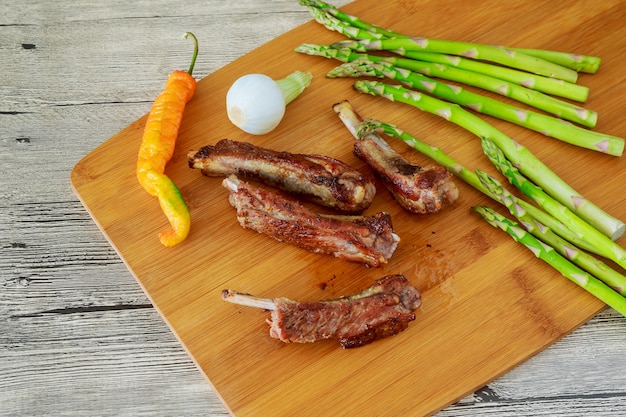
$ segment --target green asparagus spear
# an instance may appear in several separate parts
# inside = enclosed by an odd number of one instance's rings
[[[493,177],[480,169],[476,169],[475,173],[480,182],[486,189],[486,195],[508,208],[509,212],[517,218],[526,229],[536,237],[554,248],[561,254],[579,266],[605,282],[617,291],[626,295],[626,277],[612,268],[580,249],[586,250],[600,256],[607,252],[611,244],[598,246],[592,241],[586,240],[586,235],[577,230],[573,231],[561,223],[555,224],[554,230],[541,222],[538,218],[550,218],[549,222],[553,224],[550,214],[542,212],[541,216],[534,216],[530,213],[537,213],[533,206],[527,204],[513,195],[498,181]],[[534,210],[528,210],[531,206]]]
[[[357,135],[360,137],[377,132],[381,132],[401,140],[408,145],[446,168],[457,177],[461,179],[474,188],[508,208],[511,213],[517,217],[521,213],[527,213],[534,219],[552,230],[567,241],[584,250],[601,255],[594,246],[581,239],[580,235],[572,231],[556,218],[533,205],[516,197],[505,189],[499,181],[485,173],[485,178],[479,178],[475,171],[469,170],[451,158],[438,148],[428,145],[393,125],[372,119],[365,119],[357,130]]]
[[[420,60],[434,63],[447,65],[481,74],[483,74],[531,89],[555,96],[561,97],[581,102],[585,102],[589,95],[589,88],[585,86],[557,79],[529,73],[527,72],[452,55],[429,52],[415,51],[406,51],[403,56],[409,59]]]
[[[354,38],[369,38],[373,39],[407,37],[406,35],[368,23],[353,15],[348,14],[329,4],[321,1],[310,0],[300,0],[300,4],[307,6],[313,15],[319,18],[318,22],[322,24],[331,30],[335,30],[342,33],[341,29],[350,27],[361,29],[364,36],[348,36]],[[575,71],[593,73],[597,72],[601,61],[599,57],[581,55],[562,52],[538,49],[518,48],[508,48],[531,56],[543,59]],[[330,20],[326,20],[323,16],[331,16],[335,19]]]
[[[626,299],[608,286],[590,274],[575,265],[557,252],[551,247],[543,243],[528,232],[513,222],[488,207],[480,206],[472,208],[484,219],[493,226],[506,232],[516,241],[527,247],[535,256],[549,264],[567,278],[587,291],[606,304],[613,308],[621,314],[626,316]]]
[[[586,102],[589,92],[588,87],[548,77],[542,76],[474,60],[451,55],[419,51],[404,51],[404,57],[410,60],[415,60],[441,64],[467,70],[477,74],[482,74],[541,92],[581,102]],[[381,39],[382,34],[350,25],[312,6],[312,14],[317,21],[329,29],[340,33],[350,38],[357,39]],[[358,51],[363,52],[368,51],[363,47],[357,44]],[[297,48],[297,52],[309,53],[303,48]]]
[[[405,58],[449,65],[473,71],[480,74],[484,74],[550,94],[582,102],[586,101],[589,91],[587,87],[549,77],[542,76],[487,63],[452,55],[419,51],[401,51]],[[325,10],[309,7],[316,21],[330,30],[335,31],[353,39],[382,39],[387,37],[375,26],[365,24],[358,27],[336,18]],[[539,50],[529,50],[532,52],[557,55],[561,62],[565,60],[561,57],[569,57],[574,55],[564,53]],[[353,48],[362,52],[368,51],[365,46],[355,43]],[[588,62],[595,60],[599,62],[599,58],[583,56],[578,59]],[[396,35],[407,38],[404,35]]]
[[[558,218],[571,230],[579,234],[581,238],[600,251],[602,256],[612,260],[622,267],[626,269],[626,250],[583,220],[566,207],[554,199],[520,173],[506,158],[501,150],[489,138],[481,138],[484,153],[494,165],[509,181],[513,185],[554,217]]]
[[[309,6],[309,10],[314,19],[319,23],[330,30],[336,31],[352,39],[380,39],[385,37],[383,34],[360,28],[349,24],[336,18],[333,14],[329,13],[324,9]]]
[[[517,217],[526,212],[535,219],[548,227],[564,239],[578,247],[600,256],[604,253],[604,249],[599,249],[595,246],[584,239],[583,235],[578,232],[567,227],[563,222],[559,220],[551,214],[544,211],[517,197],[511,193],[497,180],[494,177],[479,169],[473,171],[484,188],[485,194],[509,209],[510,213]]]
[[[295,49],[296,52],[319,56],[348,63],[363,59],[376,63],[383,62],[396,67],[420,73],[426,76],[448,80],[480,88],[515,100],[560,117],[583,125],[592,128],[597,123],[597,113],[593,111],[550,96],[538,90],[532,89],[487,75],[458,68],[449,65],[391,56],[380,56],[355,52],[349,48],[337,49],[324,45],[302,44]],[[582,101],[586,99],[586,92],[584,98],[581,95]],[[576,87],[581,86],[570,84]]]
[[[335,20],[340,21],[348,26],[351,26],[369,32],[376,38],[389,37],[391,38],[401,36],[399,33],[385,29],[375,25],[364,22],[356,16],[348,14],[334,6],[318,0],[299,0],[300,4],[308,7],[311,12],[314,16],[329,15],[335,18]]]
[[[445,167],[456,176],[487,196],[504,205],[524,226],[531,233],[539,239],[553,247],[562,255],[601,280],[622,294],[626,296],[626,277],[581,249],[590,249],[595,252],[595,247],[580,239],[578,235],[570,231],[560,222],[546,213],[509,193],[496,179],[479,170],[475,172],[467,169],[451,158],[438,148],[424,143],[393,125],[372,119],[366,119],[360,123],[356,131],[356,137],[361,138],[381,132],[401,140],[424,155]],[[550,227],[538,220],[543,218]],[[553,228],[559,231],[565,238],[556,233]],[[350,119],[349,115],[344,115],[345,119]],[[343,106],[343,112],[348,110]]]
[[[623,234],[626,227],[621,221],[611,216],[583,197],[544,164],[527,149],[488,123],[457,105],[448,103],[415,91],[409,90],[401,86],[393,86],[380,82],[359,80],[353,85],[357,91],[374,95],[412,105],[424,111],[437,115],[466,129],[480,138],[485,137],[493,140],[504,153],[508,160],[517,166],[519,170],[544,189],[547,193],[560,202],[603,233],[615,240]]]
[[[510,48],[510,49],[532,56],[543,59],[579,72],[594,74],[598,71],[601,63],[601,58],[599,57],[554,51],[540,49],[518,48]]]
[[[362,121],[358,127],[356,133],[356,138],[362,138],[371,134],[377,134],[377,132],[382,132],[386,134],[402,140],[408,145],[437,163],[447,168],[453,174],[478,190],[488,195],[487,191],[473,171],[469,170],[443,152],[440,148],[429,145],[413,137],[394,125],[386,123],[370,118]]]
[[[527,110],[484,96],[466,90],[459,86],[454,86],[440,82],[415,72],[402,68],[398,68],[387,62],[381,61],[376,63],[363,58],[354,61],[345,63],[327,73],[327,77],[333,78],[340,77],[355,77],[368,76],[385,77],[399,81],[412,88],[429,93],[446,100],[461,105],[477,112],[496,117],[577,146],[614,155],[621,155],[625,139],[588,130],[542,113]],[[583,113],[571,108],[570,119]],[[608,140],[608,148],[598,148],[597,144]]]
[[[573,83],[577,82],[577,72],[542,59],[534,57],[504,48],[495,46],[456,41],[432,39],[417,37],[406,37],[403,38],[365,39],[341,41],[332,45],[336,47],[347,47],[353,49],[360,47],[368,50],[391,51],[400,55],[404,55],[405,51],[427,51],[453,55],[492,62],[502,65],[536,74],[559,79]]]

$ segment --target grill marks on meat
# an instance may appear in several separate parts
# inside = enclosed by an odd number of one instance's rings
[[[382,212],[369,216],[324,215],[313,212],[299,202],[238,179],[234,174],[223,180],[223,186],[229,190],[229,202],[237,210],[237,219],[242,227],[263,233],[279,241],[287,242],[315,253],[331,254],[338,258],[349,261],[362,263],[375,267],[386,264],[396,249],[400,239],[394,232],[389,214]]]
[[[206,146],[188,154],[188,164],[190,168],[200,169],[203,174],[209,176],[226,176],[233,174],[246,179],[258,179],[267,184],[291,193],[298,194],[318,204],[335,209],[344,213],[360,213],[370,205],[376,192],[375,183],[357,170],[338,160],[326,156],[297,154],[276,151],[259,147],[249,143],[223,139],[214,146]]]
[[[412,164],[391,148],[385,140],[377,135],[372,133],[361,138],[357,135],[358,127],[363,122],[347,100],[334,105],[333,109],[348,129],[356,139],[353,153],[371,167],[375,175],[389,190],[400,205],[410,212],[420,214],[430,214],[435,213],[454,202],[458,197],[459,192],[452,179],[452,174],[443,166],[435,164],[424,167]]]
[[[408,327],[409,322],[415,320],[414,310],[421,306],[421,294],[403,275],[388,275],[378,280],[370,287],[357,294],[332,300],[313,302],[297,302],[284,298],[266,299],[228,290],[222,291],[222,298],[227,301],[271,310],[271,316],[267,321],[270,326],[270,336],[284,342],[306,343],[331,339],[337,339],[343,348],[359,347],[385,337],[395,335]]]

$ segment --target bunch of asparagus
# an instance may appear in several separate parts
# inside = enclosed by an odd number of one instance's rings
[[[558,96],[581,102],[587,101],[588,88],[576,84],[577,71],[595,73],[600,66],[600,58],[545,50],[509,48],[462,42],[411,37],[377,27],[319,0],[299,0],[301,4],[306,5],[316,20],[327,28],[348,36],[350,40],[337,42],[331,45],[303,44],[296,48],[296,52],[336,59],[351,65],[343,65],[328,76],[374,76],[398,80],[412,88],[423,90],[471,109],[521,125],[549,136],[583,147],[616,156],[622,156],[625,139],[585,129],[595,127],[597,120],[596,112],[554,97]],[[466,84],[505,96],[556,116],[552,117],[518,108],[490,98],[435,81],[428,76]],[[379,56],[366,53],[369,51],[383,51],[392,52],[399,56]],[[563,124],[564,120],[581,125]]]
[[[626,277],[594,256],[604,257],[626,269],[626,250],[613,241],[624,234],[625,225],[583,197],[553,172],[526,148],[479,117],[475,113],[487,114],[577,146],[616,156],[622,156],[625,139],[592,131],[597,121],[597,113],[561,99],[585,102],[589,89],[576,84],[578,72],[596,73],[600,64],[600,58],[543,50],[512,48],[411,37],[373,25],[320,0],[299,0],[301,4],[307,6],[318,23],[351,39],[329,45],[303,44],[296,48],[297,52],[339,60],[344,63],[328,73],[327,77],[374,77],[399,81],[402,85],[358,79],[353,86],[357,91],[408,104],[457,124],[480,138],[484,153],[498,170],[536,205],[517,198],[493,177],[480,170],[469,171],[438,148],[423,143],[393,125],[370,119],[362,123],[359,136],[381,132],[396,137],[448,169],[455,175],[508,209],[519,224],[486,207],[473,208],[490,224],[505,231],[574,282],[626,316]],[[465,84],[505,96],[545,113],[532,111],[438,81],[434,78]],[[385,55],[376,55],[370,51],[387,51]]]
[[[363,121],[357,133],[359,137],[381,132],[399,139],[426,156],[445,167],[457,177],[507,208],[520,224],[510,220],[489,207],[481,206],[472,208],[477,212],[490,224],[503,230],[517,241],[523,244],[537,256],[555,268],[563,275],[626,317],[626,276],[587,252],[608,258],[626,269],[626,251],[615,242],[586,223],[550,197],[520,174],[510,163],[495,143],[487,138],[482,138],[483,148],[490,159],[503,174],[526,195],[539,205],[538,207],[516,197],[503,186],[496,178],[479,169],[469,170],[436,147],[426,144],[395,126],[371,118]]]

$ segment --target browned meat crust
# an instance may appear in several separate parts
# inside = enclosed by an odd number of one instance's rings
[[[446,168],[440,165],[431,165],[424,167],[411,164],[387,147],[382,138],[369,135],[355,142],[354,153],[372,168],[376,177],[384,184],[401,206],[412,213],[423,214],[430,214],[435,213],[456,200],[458,196],[458,190],[452,180],[453,176]]]
[[[223,139],[214,146],[205,146],[197,151],[188,153],[188,164],[190,168],[200,169],[203,174],[209,176],[226,176],[233,174],[246,179],[257,179],[288,192],[300,195],[318,204],[333,208],[344,213],[360,213],[370,205],[376,192],[374,182],[357,170],[338,160],[326,156],[297,154],[275,151],[244,142],[239,142]]]
[[[414,310],[421,306],[421,296],[418,290],[410,284],[403,275],[389,275],[375,281],[374,285],[357,294],[337,299],[317,302],[297,302],[284,298],[264,299],[226,290],[221,295],[227,301],[271,309],[271,317],[267,320],[270,325],[270,336],[287,343],[291,342],[304,343],[330,339],[337,339],[343,348],[359,347],[379,339],[394,335],[406,329],[410,321],[415,319]]]
[[[314,213],[299,202],[239,180],[234,174],[223,180],[223,185],[230,191],[229,202],[237,211],[237,218],[242,227],[266,234],[279,241],[287,242],[316,253],[330,254],[347,261],[364,263],[371,266],[378,267],[388,262],[399,242],[399,238],[393,231],[390,215],[383,212],[368,216],[333,216]]]
[[[452,179],[453,175],[443,166],[435,164],[424,167],[412,164],[391,148],[383,138],[373,133],[359,139],[356,133],[362,121],[347,100],[334,105],[333,108],[344,124],[356,139],[353,153],[371,167],[375,175],[392,194],[401,206],[412,213],[423,214],[434,214],[458,199],[458,190]]]

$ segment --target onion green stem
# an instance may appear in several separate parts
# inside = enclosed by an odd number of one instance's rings
[[[295,71],[284,78],[275,81],[281,90],[285,98],[285,105],[289,104],[299,96],[310,84],[313,76],[310,72]]]

